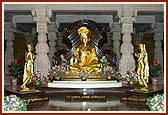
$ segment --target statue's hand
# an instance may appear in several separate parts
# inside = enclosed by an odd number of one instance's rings
[[[136,52],[135,55],[136,57],[140,57],[139,56]]]
[[[73,60],[74,60],[73,56],[70,60],[70,65],[73,65]]]

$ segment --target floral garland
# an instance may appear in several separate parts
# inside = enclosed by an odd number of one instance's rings
[[[137,83],[138,81],[138,77],[137,73],[133,71],[134,72],[127,71],[126,76],[126,80],[129,82]]]
[[[152,97],[147,98],[146,105],[148,105],[148,107],[149,107],[151,111],[164,111],[164,94],[156,94]]]
[[[105,77],[106,77],[106,78],[110,76],[110,77],[115,78],[117,76],[118,76],[119,73],[114,70],[111,66],[104,66],[106,67],[102,68],[101,74]]]
[[[46,84],[49,82],[49,77],[38,71],[33,73],[33,76],[32,80],[35,85]]]
[[[5,97],[4,98],[4,110],[7,111],[27,111],[27,105],[28,103],[24,100],[19,97],[18,97],[15,95],[10,95]]]
[[[103,56],[100,60],[100,61],[102,64],[102,66],[103,68],[109,65],[109,64],[107,60],[106,56]]]
[[[65,78],[67,74],[66,71],[66,67],[59,65],[60,66],[54,65],[56,66],[52,66],[48,73],[49,78],[52,80],[59,78]]]
[[[89,71],[83,71],[83,70],[78,73],[78,74],[81,79],[87,79],[89,77],[88,72]]]

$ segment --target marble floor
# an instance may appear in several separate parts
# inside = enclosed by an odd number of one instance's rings
[[[84,112],[89,111],[149,111],[148,105],[147,107],[145,104],[146,103],[129,102],[129,103],[124,102],[120,102],[120,96],[111,96],[105,99],[107,100],[103,102],[70,102],[66,102],[66,100],[64,96],[50,96],[48,101],[41,102],[29,103],[28,106],[28,111],[86,111]]]

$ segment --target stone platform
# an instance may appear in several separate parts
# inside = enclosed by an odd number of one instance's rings
[[[159,85],[151,85],[148,90],[148,91],[139,90],[141,89],[139,88],[138,87],[130,90],[125,91],[125,95],[121,98],[121,101],[126,101],[129,102],[127,101],[132,102],[146,102],[146,100],[149,96],[153,96],[154,94],[163,93],[164,91],[164,87]]]
[[[48,83],[48,87],[59,88],[107,88],[118,87],[122,87],[122,83],[121,82],[117,82],[116,80],[114,81],[53,81],[52,83]]]

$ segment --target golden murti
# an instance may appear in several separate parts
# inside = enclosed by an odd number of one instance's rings
[[[67,71],[70,72],[74,73],[75,71],[75,73],[79,72],[83,70],[88,72],[89,73],[95,72],[96,73],[100,72],[102,65],[103,64],[98,63],[98,58],[96,54],[96,50],[94,46],[92,46],[88,45],[89,40],[90,42],[90,38],[91,32],[86,27],[82,27],[78,29],[78,34],[83,44],[74,49],[74,54],[71,59],[70,61],[70,65],[67,66]]]
[[[26,51],[25,56],[25,62],[26,60],[24,67],[23,83],[21,86],[22,91],[30,91],[30,89],[25,86],[28,85],[32,83],[33,68],[33,64],[36,57],[36,55],[32,53],[33,49],[34,51],[33,44],[27,44],[27,47],[28,51]]]
[[[142,86],[141,90],[143,90],[147,91],[148,89],[149,74],[149,70],[148,59],[148,55],[145,48],[145,44],[139,44],[139,49],[140,53],[137,54],[136,52],[135,55],[138,59],[138,64],[137,68],[138,67],[137,71],[138,77],[139,85]]]

